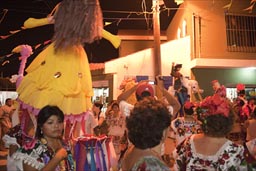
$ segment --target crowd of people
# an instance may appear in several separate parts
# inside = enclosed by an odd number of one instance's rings
[[[117,99],[109,103],[106,111],[103,113],[103,104],[99,101],[95,101],[90,111],[90,116],[87,121],[83,123],[86,128],[90,124],[90,135],[97,137],[106,136],[111,139],[116,157],[116,163],[115,170],[182,170],[242,170],[256,167],[256,150],[255,146],[256,138],[255,130],[256,124],[256,115],[255,98],[246,99],[244,87],[242,91],[239,83],[237,87],[238,97],[232,100],[227,98],[225,92],[225,86],[221,86],[216,80],[212,81],[214,94],[205,98],[199,103],[194,103],[190,101],[186,101],[183,106],[180,105],[177,98],[169,93],[163,86],[163,80],[156,76],[156,83],[155,87],[146,81],[141,81],[126,91],[120,94]],[[64,115],[60,108],[56,106],[47,105],[40,110],[37,117],[35,134],[33,138],[24,137],[20,128],[20,124],[12,127],[12,115],[15,109],[12,99],[8,98],[5,105],[1,107],[1,140],[3,140],[1,150],[5,150],[9,147],[8,164],[8,170],[75,170],[74,162],[76,161],[74,150],[74,144],[70,143],[64,136]],[[164,143],[171,132],[174,136],[176,149],[170,154],[174,162],[171,166],[163,157],[165,153],[165,148],[170,148]],[[125,100],[134,92],[137,102],[134,104],[130,104]],[[180,110],[181,107],[183,111],[183,115],[176,115]],[[160,89],[160,95],[155,93]],[[238,132],[238,137],[233,135]]]

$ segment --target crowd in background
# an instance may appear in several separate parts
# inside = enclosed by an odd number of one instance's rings
[[[182,107],[177,98],[169,93],[164,87],[160,76],[155,78],[157,83],[154,87],[146,81],[139,82],[128,90],[120,94],[117,99],[110,102],[107,107],[107,111],[103,112],[103,104],[99,101],[95,101],[91,110],[90,115],[85,123],[86,127],[90,126],[87,133],[96,137],[100,137],[104,135],[111,139],[116,157],[116,166],[112,169],[119,170],[206,170],[239,170],[256,169],[255,151],[256,137],[255,129],[256,127],[256,114],[255,99],[252,97],[247,99],[244,84],[237,84],[237,98],[233,99],[226,98],[226,93],[225,86],[221,85],[217,80],[212,81],[213,88],[214,92],[212,96],[205,97],[202,102],[191,102],[188,98]],[[37,127],[35,131],[35,136],[33,140],[24,138],[20,130],[20,125],[12,126],[12,120],[15,109],[14,100],[7,98],[5,104],[1,108],[1,150],[9,150],[8,163],[10,168],[16,167],[30,170],[44,168],[74,170],[75,167],[73,162],[77,160],[74,153],[74,144],[70,144],[63,138],[64,120],[63,112],[56,106],[45,106],[39,113],[37,120]],[[173,139],[175,143],[175,148],[167,160],[162,157],[165,155],[165,148],[171,148],[164,144],[167,138]],[[31,152],[34,150],[41,151],[36,155],[39,163],[31,166],[28,162],[32,162],[35,155]],[[132,104],[126,101],[134,92],[136,96],[136,102]],[[156,97],[157,90],[158,92],[159,97]],[[18,161],[23,161],[23,165]],[[16,162],[16,166],[12,164]]]
[[[211,81],[213,94],[198,101],[192,101],[185,87],[181,85],[183,76],[179,72],[182,65],[174,66],[172,73],[175,78],[175,94],[169,93],[164,84],[164,79],[160,76],[155,77],[155,85],[149,84],[148,79],[137,82],[130,80],[121,85],[127,88],[114,100],[107,104],[107,111],[103,111],[104,105],[102,101],[93,101],[92,107],[86,114],[85,118],[65,131],[80,128],[71,136],[66,136],[64,127],[68,125],[62,110],[58,106],[46,105],[41,109],[36,117],[19,109],[19,104],[15,99],[7,98],[4,105],[0,106],[0,151],[9,151],[7,161],[7,170],[73,170],[77,169],[90,170],[108,169],[124,171],[129,170],[214,170],[251,170],[256,169],[256,112],[255,97],[249,97],[245,90],[245,85],[240,83],[236,85],[237,97],[229,100],[226,95],[226,87],[217,80]],[[172,148],[165,144],[168,138],[173,140],[175,147],[171,154],[166,154],[166,149]],[[32,122],[28,123],[20,114],[28,114]],[[81,154],[81,149],[86,152]],[[79,159],[75,151],[79,153]]]

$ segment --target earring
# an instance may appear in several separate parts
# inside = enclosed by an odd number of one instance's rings
[[[40,133],[43,135],[43,133],[42,128]]]

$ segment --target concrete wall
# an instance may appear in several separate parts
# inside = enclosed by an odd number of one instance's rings
[[[121,92],[118,88],[122,81],[127,77],[132,77],[138,75],[148,75],[150,80],[154,80],[154,67],[155,67],[153,54],[153,50],[154,49],[150,48],[119,58],[105,63],[105,74],[114,74],[113,81],[113,99],[116,99]],[[177,40],[167,42],[161,45],[161,59],[162,73],[161,75],[165,76],[169,76],[170,74],[172,62],[177,63],[181,63],[183,66],[181,71],[184,76],[191,76],[191,71],[189,67],[190,57],[190,37],[185,37],[185,38]]]
[[[119,56],[123,57],[142,50],[155,47],[154,46],[154,35],[153,30],[119,30],[118,32],[118,36],[122,39],[121,44],[119,48]],[[160,31],[160,37],[161,43],[165,43],[167,40],[165,31]]]
[[[122,40],[119,50],[119,56],[123,57],[124,56],[130,55],[131,54],[145,49],[152,48],[154,45],[154,41],[152,40]]]
[[[231,2],[230,0],[223,0],[219,1],[205,0],[194,1],[190,0],[186,0],[180,7],[170,25],[167,30],[167,40],[173,40],[177,38],[178,27],[182,30],[182,26],[184,19],[187,24],[187,34],[191,36],[191,47],[192,51],[191,58],[195,54],[195,58],[206,58],[229,59],[255,59],[256,54],[254,53],[228,52],[227,49],[226,31],[225,16],[225,12],[227,12],[227,8],[222,8]],[[249,14],[248,11],[244,11],[244,9],[250,6],[250,0],[233,0],[232,6],[230,8],[228,12],[233,13],[245,14]],[[199,17],[201,17],[201,24],[199,27]],[[195,23],[193,22],[193,16],[195,16]],[[199,33],[199,28],[201,29],[201,33]]]

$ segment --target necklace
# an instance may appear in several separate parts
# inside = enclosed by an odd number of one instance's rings
[[[53,148],[49,146],[47,139],[43,138],[40,139],[40,140],[42,144],[46,146],[49,153],[49,155],[53,157],[55,154],[56,150]]]

